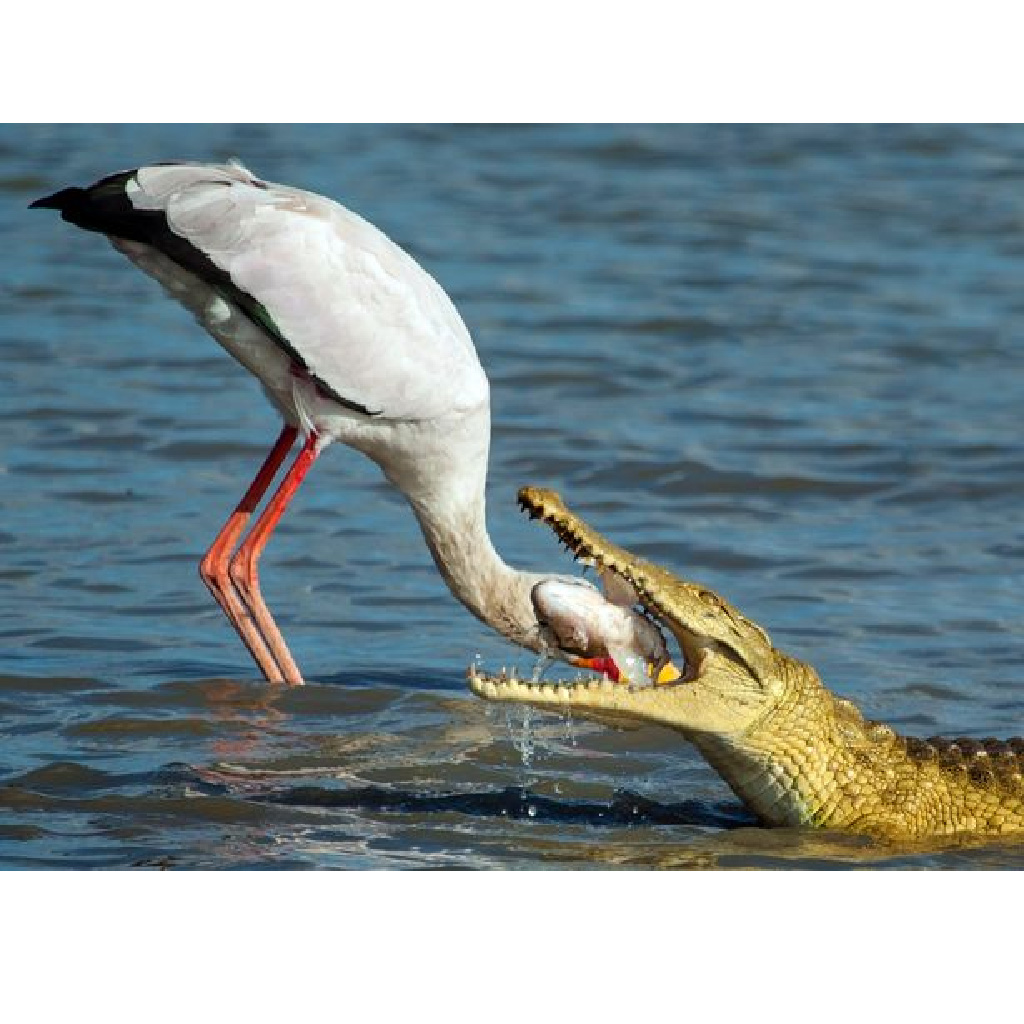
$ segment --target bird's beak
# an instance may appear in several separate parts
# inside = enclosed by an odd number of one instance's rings
[[[671,660],[660,668],[654,681],[655,685],[663,685],[674,682],[682,677],[682,673]]]
[[[576,667],[598,672],[605,675],[614,682],[618,682],[620,678],[620,672],[614,660],[610,657],[597,657],[591,658],[573,657],[568,659],[569,663]]]

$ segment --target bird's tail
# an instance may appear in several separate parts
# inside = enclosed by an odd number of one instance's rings
[[[127,182],[136,172],[132,169],[109,176],[87,188],[69,187],[32,202],[29,208],[55,209],[61,213],[62,219],[81,228],[134,241],[146,242],[150,240],[156,221],[162,221],[162,214],[134,209],[126,193]]]
[[[29,208],[43,208],[56,209],[62,212],[81,203],[85,190],[78,187],[69,187],[61,190],[51,195],[38,199],[31,203]]]

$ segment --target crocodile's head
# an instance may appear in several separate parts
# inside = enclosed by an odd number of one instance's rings
[[[519,493],[520,504],[531,517],[545,520],[578,560],[615,574],[632,586],[644,611],[675,637],[686,664],[682,676],[673,682],[636,687],[597,677],[572,680],[533,682],[507,675],[489,676],[471,666],[468,675],[469,686],[476,695],[491,701],[514,702],[606,718],[637,719],[674,728],[688,734],[732,734],[745,731],[766,715],[785,691],[788,659],[774,649],[767,634],[712,591],[687,581],[611,543],[567,509],[555,491],[524,487]]]

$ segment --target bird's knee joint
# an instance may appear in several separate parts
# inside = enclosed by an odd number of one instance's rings
[[[240,553],[231,560],[227,568],[227,574],[235,586],[247,591],[256,577],[256,565]]]
[[[204,558],[199,564],[198,571],[201,578],[207,585],[211,585],[219,583],[225,582],[227,576],[226,567],[217,563],[216,560]]]

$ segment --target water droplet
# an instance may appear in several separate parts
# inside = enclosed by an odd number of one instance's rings
[[[572,747],[577,747],[577,739],[571,712],[570,710],[565,710],[562,716],[564,727],[564,731],[565,737]]]
[[[554,662],[555,658],[549,653],[549,649],[545,648],[540,654],[532,670],[530,682],[535,685],[539,683],[544,674]]]
[[[506,712],[506,723],[510,740],[513,746],[520,754],[522,765],[527,768],[531,767],[535,749],[535,743],[531,710],[528,706],[523,706],[519,709],[521,725],[514,722],[512,708]]]

